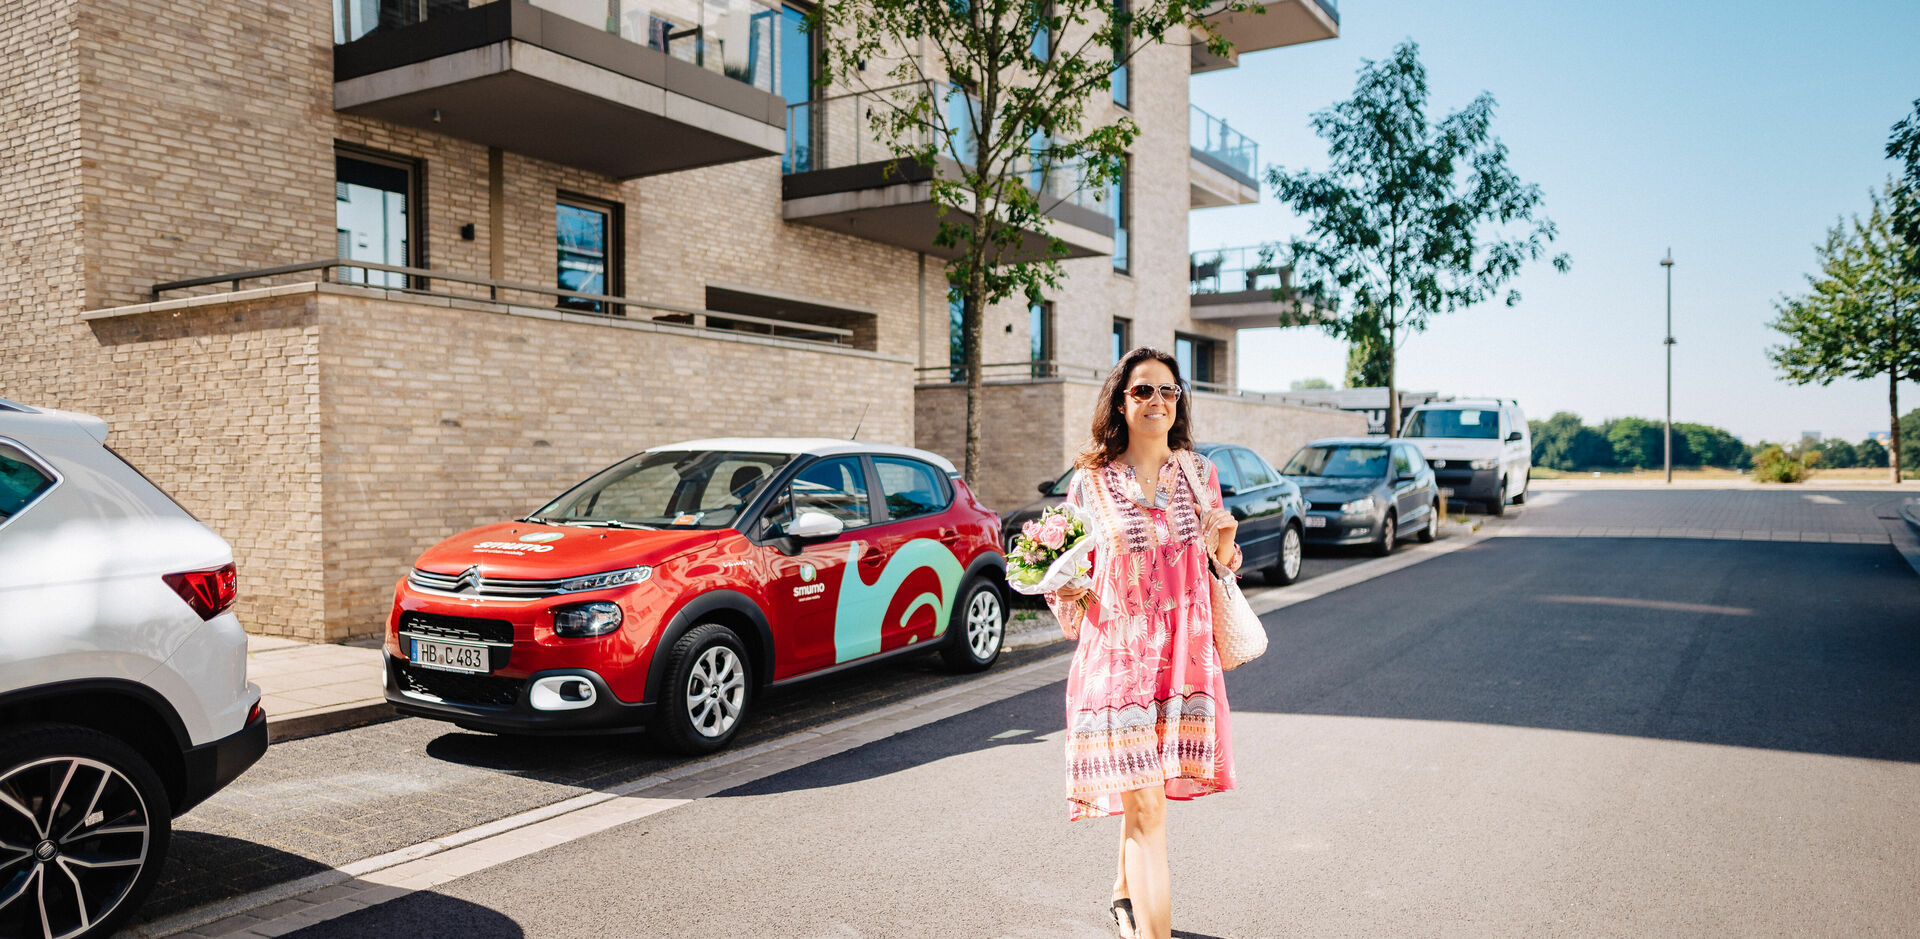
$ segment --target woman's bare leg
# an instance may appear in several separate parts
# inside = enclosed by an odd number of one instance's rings
[[[1140,939],[1171,939],[1171,906],[1170,875],[1167,856],[1165,822],[1166,801],[1164,787],[1157,786],[1121,793],[1125,817],[1122,869]]]
[[[1129,897],[1127,888],[1126,865],[1127,830],[1123,824],[1120,841],[1120,849],[1118,853],[1118,872],[1113,890],[1112,899],[1117,900]]]

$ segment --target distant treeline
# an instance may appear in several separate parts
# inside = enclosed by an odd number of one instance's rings
[[[1634,417],[1609,420],[1597,426],[1586,425],[1572,412],[1558,412],[1545,421],[1530,421],[1533,464],[1560,470],[1651,469],[1663,467],[1663,423]],[[1679,423],[1673,424],[1673,463],[1677,466],[1709,466],[1744,470],[1752,467],[1756,455],[1773,445],[1763,441],[1750,446],[1724,429],[1703,424]],[[1797,443],[1781,447],[1787,454],[1800,459],[1818,452],[1818,458],[1805,463],[1824,468],[1887,467],[1888,449],[1872,438],[1855,444],[1836,439],[1812,443]],[[1902,418],[1903,438],[1909,438],[1908,425],[1920,436],[1920,408]],[[1920,455],[1920,446],[1907,448],[1910,459]]]

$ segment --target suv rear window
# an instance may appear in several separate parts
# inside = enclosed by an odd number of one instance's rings
[[[1485,439],[1496,439],[1499,435],[1499,413],[1493,409],[1462,409],[1419,410],[1409,418],[1400,435],[1404,437]]]
[[[54,486],[55,478],[29,460],[25,453],[7,444],[0,444],[0,523],[21,511]]]
[[[946,508],[950,502],[950,496],[942,474],[926,463],[910,459],[875,456],[874,463],[889,519],[901,519],[938,512]]]

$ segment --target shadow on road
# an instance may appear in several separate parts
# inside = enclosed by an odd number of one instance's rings
[[[150,921],[166,915],[232,897],[265,886],[329,870],[329,866],[301,856],[250,841],[197,831],[175,830],[154,889],[135,916],[138,922]]]
[[[516,921],[491,908],[433,892],[420,892],[286,934],[297,939],[356,939],[368,936],[403,936],[421,939],[519,939],[526,934]],[[614,927],[608,934],[619,935],[623,931]]]

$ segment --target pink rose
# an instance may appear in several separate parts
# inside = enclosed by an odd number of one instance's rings
[[[1052,550],[1059,550],[1064,546],[1067,527],[1067,521],[1059,516],[1053,516],[1043,524],[1035,538],[1039,543]]]
[[[1028,539],[1037,541],[1041,523],[1040,518],[1034,518],[1024,522],[1022,526],[1022,534]]]

